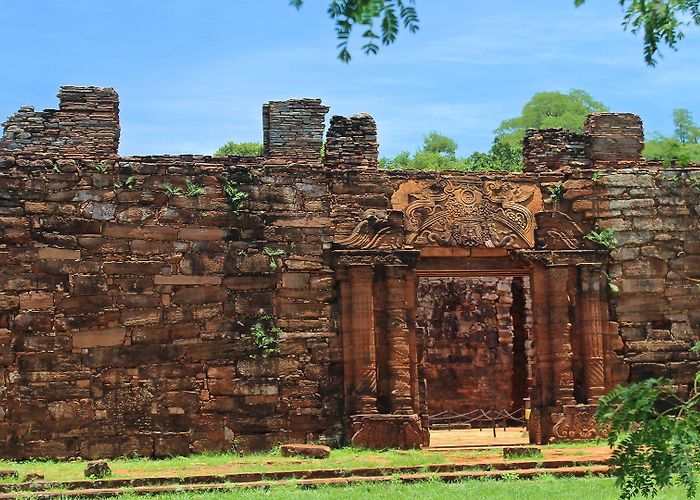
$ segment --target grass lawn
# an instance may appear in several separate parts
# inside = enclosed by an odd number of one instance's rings
[[[544,475],[532,480],[474,480],[455,483],[445,483],[437,481],[429,481],[413,484],[403,484],[396,482],[380,484],[366,484],[343,487],[320,487],[316,489],[302,489],[291,487],[272,488],[268,490],[236,490],[235,492],[187,493],[160,495],[158,499],[214,499],[233,498],[246,500],[251,499],[340,499],[344,500],[363,499],[397,499],[406,500],[415,498],[423,500],[468,499],[529,500],[555,500],[564,499],[587,500],[614,500],[619,498],[619,491],[615,485],[614,479],[594,477],[578,478],[557,478]],[[659,494],[658,499],[680,500],[686,498],[683,489],[675,488]],[[131,500],[143,499],[143,496],[125,495],[118,498]]]
[[[481,458],[487,459],[501,456],[500,450],[487,450],[451,451],[438,453],[418,450],[403,451],[399,450],[373,451],[349,448],[333,449],[330,458],[321,460],[292,457],[282,457],[277,449],[269,453],[240,456],[236,454],[207,454],[161,459],[128,458],[112,459],[108,460],[112,473],[111,478],[147,477],[152,476],[175,476],[245,472],[259,472],[277,470],[347,469],[369,467],[380,467],[415,466],[458,462],[470,459]],[[75,461],[63,462],[32,460],[19,462],[0,460],[0,469],[12,469],[18,472],[20,481],[28,473],[41,473],[47,481],[68,481],[85,479],[84,475],[85,461]],[[14,482],[18,479],[0,479],[0,483]]]

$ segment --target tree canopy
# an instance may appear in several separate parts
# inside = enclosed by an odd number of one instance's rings
[[[397,169],[440,170],[485,171],[522,171],[522,160],[519,146],[514,146],[501,141],[496,137],[488,153],[476,152],[466,158],[461,158],[456,155],[458,145],[453,139],[433,131],[424,137],[423,146],[414,153],[404,151],[392,158],[383,157],[380,161],[380,168]]]
[[[260,156],[263,154],[263,144],[252,142],[238,142],[230,141],[218,149],[213,155],[218,157],[227,156],[245,156],[243,157]]]
[[[663,160],[666,164],[675,163],[679,165],[700,164],[700,128],[694,121],[692,115],[687,109],[681,108],[673,110],[675,131],[673,136],[667,136],[657,133],[653,135],[651,139],[645,142],[644,157],[649,160]]]
[[[587,115],[594,112],[607,111],[607,107],[602,103],[595,100],[586,92],[582,90],[572,90],[568,93],[554,92],[540,92],[535,94],[524,106],[520,115],[502,122],[494,132],[501,141],[519,148],[527,128],[541,129],[552,128],[562,128],[577,132],[581,132]]]
[[[362,49],[365,54],[376,54],[380,48],[379,44],[388,45],[394,42],[402,28],[414,33],[419,30],[419,19],[415,6],[416,0],[331,0],[328,9],[328,14],[335,22],[335,28],[338,41],[339,57],[343,62],[350,62],[351,56],[348,46],[354,26],[364,30],[361,36],[364,42]],[[622,27],[636,34],[642,33],[644,60],[650,66],[655,66],[662,44],[676,51],[678,41],[684,37],[683,26],[700,25],[700,0],[617,0],[624,11]],[[301,8],[304,0],[289,0],[290,5]],[[586,0],[574,0],[574,6],[579,7],[585,4]]]

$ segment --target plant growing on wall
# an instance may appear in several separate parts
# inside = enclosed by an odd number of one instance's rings
[[[238,214],[242,207],[242,203],[249,197],[249,194],[238,189],[238,185],[234,181],[230,180],[226,180],[223,184],[223,191],[226,196],[231,210],[234,214]]]
[[[688,398],[682,398],[672,391],[673,380],[653,378],[623,387],[619,386],[600,400],[596,416],[597,421],[608,429],[608,444],[614,448],[611,464],[621,490],[621,498],[626,499],[638,496],[653,497],[662,489],[674,483],[679,484],[686,489],[688,497],[695,497],[700,466],[700,412],[698,408],[700,401],[700,372],[697,372]],[[691,349],[695,353],[700,352],[700,342]]]
[[[602,176],[601,171],[597,170],[592,174],[591,180],[594,182],[598,182]]]
[[[277,262],[277,258],[285,255],[287,253],[281,249],[268,247],[264,247],[263,251],[269,258],[269,265],[271,269],[276,270],[279,266]]]
[[[615,250],[617,245],[617,241],[614,236],[614,229],[610,228],[600,228],[596,229],[593,229],[585,235],[585,238],[593,242],[609,251]]]
[[[185,182],[186,184],[185,195],[189,197],[195,197],[201,195],[205,193],[204,187],[193,182],[186,178]]]
[[[104,174],[108,171],[109,167],[108,163],[103,161],[95,165],[95,168],[99,173]]]
[[[610,290],[614,293],[619,293],[620,289],[618,285],[617,285],[609,274],[604,272],[605,273],[603,273],[607,281],[607,284]]]
[[[114,190],[125,189],[132,189],[135,181],[134,176],[128,176],[124,181],[118,180],[114,182],[113,187]]]
[[[563,197],[563,183],[564,182],[560,181],[555,184],[547,187],[548,193],[549,191],[550,199],[554,202],[559,202]]]
[[[183,192],[181,188],[180,187],[176,187],[169,183],[163,183],[161,186],[165,192],[166,196],[169,198],[175,196],[179,196],[183,194]]]
[[[250,332],[254,343],[260,354],[265,358],[270,356],[279,352],[279,347],[280,337],[283,332],[280,328],[275,325],[274,320],[270,315],[260,315],[251,327]]]
[[[51,167],[52,165],[52,170],[56,173],[62,173],[62,171],[60,167],[56,161],[53,161]]]

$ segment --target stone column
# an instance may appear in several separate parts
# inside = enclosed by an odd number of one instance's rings
[[[373,296],[373,267],[369,265],[350,266],[347,270],[350,282],[350,290],[349,303],[351,319],[350,324],[351,345],[345,356],[345,361],[351,360],[353,365],[352,374],[353,386],[351,391],[354,395],[354,407],[353,412],[357,414],[366,414],[377,413],[377,374],[376,343]]]
[[[406,291],[408,267],[404,265],[389,265],[385,267],[386,312],[388,319],[386,332],[389,350],[389,367],[390,386],[389,405],[391,413],[408,415],[413,414],[412,381],[412,353],[409,328],[407,322],[407,310]]]
[[[595,404],[605,393],[605,381],[603,340],[608,321],[607,306],[605,298],[605,285],[603,281],[602,268],[600,264],[578,264],[578,279],[577,326],[582,339],[585,384],[584,393],[589,403]]]
[[[413,403],[413,410],[416,414],[420,414],[420,407],[419,374],[418,367],[419,363],[418,356],[416,311],[417,275],[413,268],[407,274],[405,291],[407,304],[406,309],[408,321],[409,341],[411,369],[411,395]]]
[[[555,401],[557,405],[575,404],[573,389],[574,385],[572,363],[573,355],[570,338],[572,326],[569,317],[569,308],[570,304],[568,286],[569,265],[555,265],[546,267],[548,278],[548,290],[549,302],[548,313],[550,340],[550,346],[552,357],[553,375],[555,383]]]
[[[553,415],[562,412],[563,405],[574,403],[573,390],[572,352],[570,340],[571,325],[569,321],[569,300],[567,287],[569,270],[567,265],[551,265],[549,266],[537,266],[533,269],[531,290],[533,314],[533,334],[535,357],[534,375],[535,381],[531,396],[531,412],[528,427],[531,442],[546,443],[552,435],[554,422]]]

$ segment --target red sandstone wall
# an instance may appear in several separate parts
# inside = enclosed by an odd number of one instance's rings
[[[446,411],[465,413],[475,409],[487,410],[492,409],[512,411],[513,407],[513,354],[514,335],[511,308],[513,303],[512,278],[485,277],[479,278],[432,278],[422,277],[419,282],[418,293],[418,325],[424,329],[425,361],[428,407],[431,415]],[[520,310],[523,322],[528,324],[527,300]],[[519,373],[521,385],[527,385],[526,374]],[[516,406],[522,407],[522,400]]]
[[[118,125],[114,92],[67,90],[68,95],[81,97],[62,99],[61,110],[38,113],[25,109],[7,122],[0,151],[0,456],[110,456],[124,454],[167,455],[239,446],[250,449],[293,440],[338,441],[342,434],[342,351],[339,336],[335,284],[329,255],[334,241],[350,234],[359,222],[371,215],[381,219],[390,215],[392,195],[404,181],[447,179],[464,186],[494,179],[547,187],[563,181],[563,199],[549,204],[546,211],[565,213],[539,219],[536,257],[566,260],[566,250],[552,248],[578,223],[581,236],[592,227],[614,227],[619,244],[611,256],[610,276],[622,289],[612,297],[612,312],[622,336],[611,330],[605,340],[618,355],[613,380],[636,380],[651,375],[668,375],[687,385],[699,361],[688,349],[700,335],[700,234],[698,225],[699,169],[675,172],[632,158],[639,148],[639,129],[630,115],[622,118],[636,127],[634,134],[617,134],[618,122],[607,116],[591,131],[598,135],[568,147],[561,139],[553,155],[546,155],[546,137],[534,141],[544,156],[525,161],[532,173],[508,175],[375,171],[376,127],[366,114],[333,122],[325,165],[317,164],[320,126],[326,109],[317,101],[296,101],[291,105],[271,105],[266,109],[266,158],[214,159],[196,156],[117,158]],[[283,331],[279,353],[264,359],[252,341],[251,326],[261,314],[270,314]],[[237,214],[230,209],[221,190],[225,179],[233,179],[249,196]],[[204,195],[167,197],[162,183],[183,187],[187,178],[203,186]],[[265,247],[285,251],[272,269]],[[492,259],[474,248],[471,262]],[[114,188],[132,176],[132,187]],[[613,154],[625,161],[604,163]]]
[[[338,379],[332,368],[337,356],[331,319],[332,277],[322,255],[322,243],[328,240],[327,189],[317,168],[297,167],[294,172],[263,165],[262,159],[124,158],[101,174],[88,162],[59,159],[61,174],[41,162],[2,159],[0,185],[6,195],[0,218],[3,239],[0,304],[0,375],[3,382],[0,454],[7,456],[103,456],[128,454],[165,455],[231,447],[256,448],[282,440],[338,439]],[[250,328],[260,314],[271,315],[283,331],[279,354],[264,359],[252,343]],[[222,193],[221,180],[235,178],[250,196],[238,215],[231,211]],[[167,197],[160,185],[184,186],[185,178],[203,185],[206,192],[198,197]],[[264,247],[284,250],[285,256],[275,258],[279,269],[272,269]],[[115,181],[128,175],[135,179],[132,189],[112,189]]]
[[[700,224],[700,191],[695,187],[693,179],[700,179],[700,168],[666,169],[654,164],[642,164],[633,169],[626,168],[603,173],[597,181],[590,180],[590,174],[564,182],[565,197],[571,200],[571,209],[601,228],[613,228],[617,245],[611,256],[609,271],[611,281],[620,288],[620,293],[610,293],[614,318],[618,322],[622,342],[614,347],[624,358],[625,364],[619,366],[621,380],[638,381],[651,376],[665,376],[673,378],[683,391],[691,383],[699,366],[698,356],[690,353],[690,348],[700,337]]]

